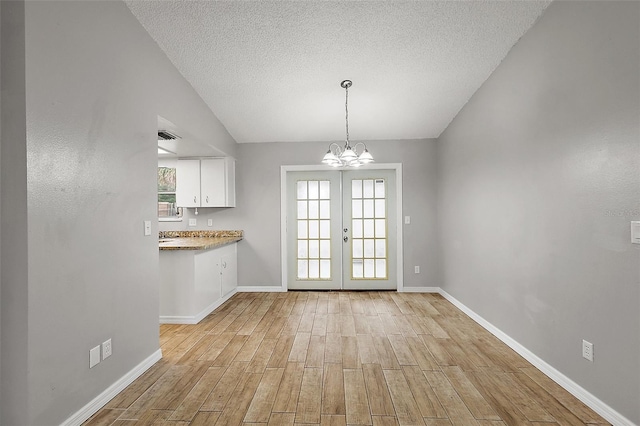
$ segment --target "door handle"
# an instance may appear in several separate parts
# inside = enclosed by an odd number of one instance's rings
[[[343,240],[346,244],[347,243],[349,238],[348,236],[344,236]]]

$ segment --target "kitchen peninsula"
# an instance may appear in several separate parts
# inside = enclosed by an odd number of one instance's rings
[[[183,324],[196,324],[233,295],[237,287],[237,243],[243,239],[243,231],[161,231],[159,235],[160,305],[160,323]]]

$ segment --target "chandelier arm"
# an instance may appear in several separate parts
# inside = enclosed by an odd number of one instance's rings
[[[329,149],[334,155],[338,156],[343,152],[342,149],[339,144],[338,144],[334,142],[330,144]]]
[[[366,149],[366,144],[363,142],[359,142],[355,144],[352,149],[358,155],[362,154],[367,148]],[[361,144],[363,148],[361,152],[359,154],[357,151],[358,146],[360,146]]]

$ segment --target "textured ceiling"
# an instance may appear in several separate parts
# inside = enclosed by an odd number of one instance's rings
[[[226,127],[237,142],[308,141],[335,141],[344,139],[344,91],[339,84],[344,78],[354,81],[349,93],[349,127],[351,140],[408,139],[438,137],[474,93],[488,77],[518,40],[533,24],[548,5],[549,1],[376,1],[293,1],[125,1],[131,11]]]

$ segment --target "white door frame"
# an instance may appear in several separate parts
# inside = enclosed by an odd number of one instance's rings
[[[287,273],[288,269],[287,254],[287,236],[286,232],[287,226],[287,172],[312,171],[334,171],[343,169],[334,169],[324,165],[283,165],[281,168],[281,258],[282,292],[288,291],[287,286]],[[396,178],[396,186],[397,234],[397,280],[397,292],[403,292],[403,244],[402,177],[402,163],[375,163],[366,165],[362,168],[350,169],[345,170],[383,169],[386,170],[395,170]]]

